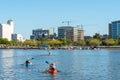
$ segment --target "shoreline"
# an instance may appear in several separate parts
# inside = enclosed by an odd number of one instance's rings
[[[92,48],[88,46],[83,47],[79,46],[72,46],[72,48],[70,47],[61,47],[57,48],[59,47],[53,48],[54,47],[49,48],[50,50],[61,49],[65,49],[72,50],[76,49],[79,50],[77,49],[84,50],[88,50],[101,49],[111,49],[109,50],[116,49],[114,50],[118,49],[116,50],[120,49],[120,46],[97,46],[97,48]],[[0,49],[25,49],[23,50],[32,49],[37,49],[44,50],[48,50],[48,48],[46,47],[25,47],[27,48],[23,47],[0,47]]]
[[[120,49],[120,46],[98,46],[98,48],[103,49]]]

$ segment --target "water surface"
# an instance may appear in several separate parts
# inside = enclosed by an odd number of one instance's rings
[[[119,80],[120,78],[120,50],[51,50],[49,51],[53,54],[50,56],[48,54],[48,50],[30,49],[26,50],[20,49],[0,49],[0,80]],[[48,73],[43,73],[43,71],[46,67],[47,69],[49,65],[45,63],[45,61],[54,62],[58,61],[57,62],[56,67],[57,68],[59,72],[55,75],[51,75]],[[27,68],[23,65],[24,63],[27,58],[30,58],[33,64],[33,65]],[[33,58],[35,59],[32,59]]]

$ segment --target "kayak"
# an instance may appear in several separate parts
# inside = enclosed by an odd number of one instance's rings
[[[54,74],[58,73],[57,72],[56,68],[55,70],[48,69],[48,71],[49,73],[54,75]]]
[[[29,66],[33,65],[31,64],[33,63],[27,63],[24,65]]]

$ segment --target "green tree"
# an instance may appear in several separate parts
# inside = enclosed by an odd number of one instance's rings
[[[114,45],[118,42],[114,39],[106,39],[105,41],[104,39],[104,44],[107,45]]]
[[[26,46],[37,46],[37,42],[32,40],[25,40],[23,44]]]
[[[71,40],[67,40],[66,43],[68,45],[72,44],[72,41]]]
[[[19,41],[17,40],[13,40],[9,42],[11,43],[10,44],[14,46],[14,45],[18,45],[19,43]]]
[[[65,38],[62,38],[58,40],[62,42],[62,45],[66,45],[67,43],[67,42]]]
[[[0,38],[0,44],[10,44],[10,43],[7,38]]]
[[[74,45],[85,46],[86,44],[87,43],[83,40],[79,41],[74,42]]]
[[[86,44],[87,43],[83,40],[81,41],[79,41],[80,46],[85,46]]]
[[[101,44],[101,41],[98,39],[90,39],[89,41],[89,45],[92,46],[96,46]]]
[[[99,33],[95,33],[95,36],[94,34],[93,38],[98,39],[99,39],[100,41],[101,37]]]
[[[62,44],[62,42],[58,40],[48,40],[47,43],[48,44],[51,46],[58,46]]]
[[[44,38],[40,38],[36,40],[39,41],[40,41],[41,44],[46,44],[46,43],[48,39]]]

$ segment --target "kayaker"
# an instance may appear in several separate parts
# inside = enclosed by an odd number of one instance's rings
[[[25,63],[27,64],[31,62],[29,58],[27,58]]]
[[[44,73],[48,72],[53,75],[56,75],[57,71],[56,68],[55,63],[52,63],[50,64],[48,69],[44,69]]]
[[[49,51],[49,55],[52,55],[51,51],[50,53]]]
[[[55,70],[55,65],[56,64],[52,63],[49,65],[49,69],[50,69],[54,68]]]
[[[56,74],[57,72],[56,68],[55,63],[51,63],[49,66],[48,72],[52,74]]]

